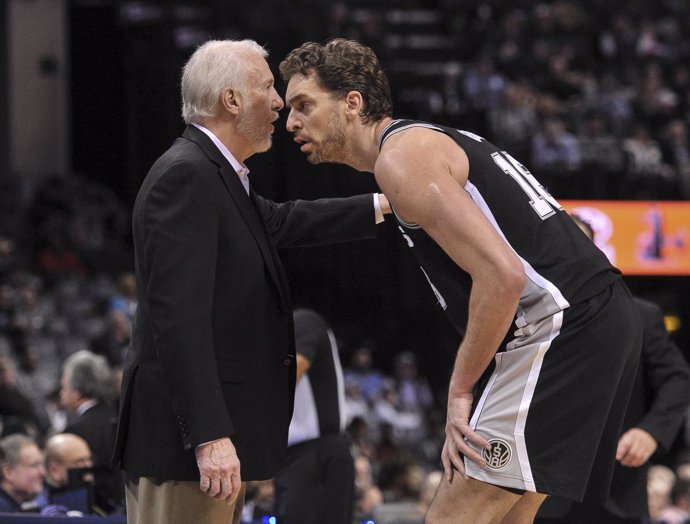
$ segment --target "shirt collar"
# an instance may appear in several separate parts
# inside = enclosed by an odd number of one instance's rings
[[[92,399],[85,402],[79,406],[76,410],[76,416],[80,416],[89,409],[94,406],[98,403],[96,400]]]
[[[229,150],[213,132],[203,126],[196,123],[192,124],[206,134],[212,141],[237,173],[247,193],[249,193],[249,184],[248,175],[250,171],[245,165],[236,160],[236,159]]]

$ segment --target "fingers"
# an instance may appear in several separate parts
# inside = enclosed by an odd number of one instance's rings
[[[200,489],[210,497],[223,500],[229,505],[233,503],[238,495],[241,483],[239,479],[230,474],[231,475],[214,478],[203,476],[200,483]]]
[[[455,446],[449,446],[449,454],[452,462],[460,472],[464,472],[464,464],[460,455],[461,454],[468,459],[482,467],[486,465],[486,461],[474,448],[469,445],[469,441],[480,447],[484,447],[484,442],[489,450],[491,445],[484,439],[480,437],[468,427],[465,434],[456,431],[452,432],[452,441]]]
[[[202,474],[200,480],[200,490],[205,493],[209,491],[211,484],[211,478],[208,476]]]
[[[441,458],[446,478],[449,483],[452,482],[454,474],[454,469],[449,456],[448,447],[448,441],[447,438],[444,444],[441,456]]]
[[[231,490],[229,494],[225,499],[225,503],[229,505],[234,504],[238,496],[240,490],[241,484],[240,478],[233,475],[231,475],[232,484],[231,486]]]

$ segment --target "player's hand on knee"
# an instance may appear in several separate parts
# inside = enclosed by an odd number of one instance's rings
[[[469,423],[473,400],[473,395],[468,393],[454,398],[449,399],[446,426],[446,441],[442,455],[442,461],[447,460],[443,465],[448,479],[452,479],[452,470],[448,469],[452,465],[464,476],[463,456],[481,466],[485,466],[485,459],[469,444],[471,443],[478,448],[490,450],[491,446],[487,441],[472,429]]]

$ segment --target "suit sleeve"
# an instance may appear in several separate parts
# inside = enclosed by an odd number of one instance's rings
[[[143,209],[145,263],[148,273],[149,314],[152,321],[154,344],[185,449],[189,449],[201,443],[228,436],[234,431],[223,398],[215,358],[212,323],[212,313],[217,255],[218,223],[212,190],[206,184],[202,173],[192,165],[179,163],[169,168],[151,188]]]
[[[669,450],[684,420],[685,414],[690,402],[690,369],[680,350],[671,339],[665,328],[661,309],[654,304],[646,301],[636,300],[644,325],[644,333],[641,363],[647,391],[646,395],[650,402],[645,416],[635,425],[653,435],[662,449]]]
[[[318,199],[313,201],[297,200],[281,203],[277,203],[263,198],[253,192],[252,198],[267,227],[268,231],[278,248],[295,247],[305,247],[376,238],[376,221],[372,194],[368,194],[345,198]]]

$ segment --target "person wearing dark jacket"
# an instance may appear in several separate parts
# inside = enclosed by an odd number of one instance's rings
[[[135,265],[139,295],[132,341],[124,365],[119,423],[114,460],[123,466],[125,473],[128,522],[207,523],[240,521],[245,481],[271,479],[281,466],[286,453],[295,384],[295,355],[291,300],[284,271],[276,248],[310,246],[376,237],[377,215],[387,207],[371,194],[347,198],[277,203],[263,198],[251,189],[245,159],[270,148],[275,121],[284,102],[276,92],[264,49],[254,41],[210,41],[199,47],[185,65],[182,80],[183,117],[187,125],[181,137],[154,163],[140,189],[133,210]]]

